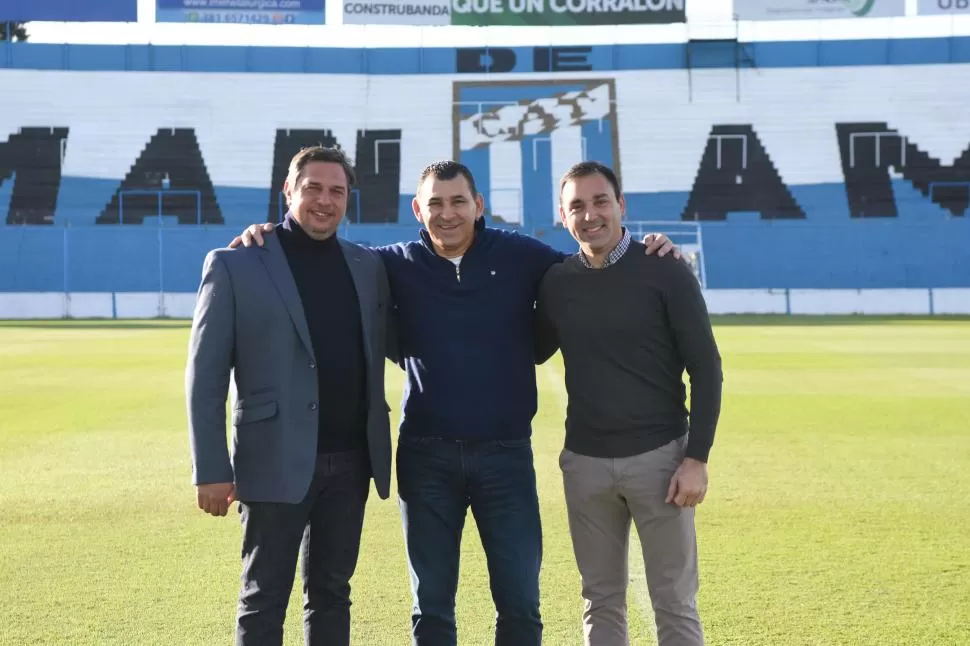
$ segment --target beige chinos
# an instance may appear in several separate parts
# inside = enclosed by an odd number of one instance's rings
[[[665,501],[671,478],[684,457],[686,435],[651,451],[626,458],[598,458],[581,455],[564,448],[560,458],[571,538],[582,581],[584,639],[585,646],[625,646],[629,645],[626,608],[629,540],[631,521],[635,524],[641,542],[648,589],[655,615],[659,646],[703,646],[703,632],[696,606],[698,586],[697,549],[693,508],[682,508]]]

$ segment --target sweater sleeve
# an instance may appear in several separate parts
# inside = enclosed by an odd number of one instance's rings
[[[535,364],[542,364],[554,355],[559,349],[558,335],[550,311],[551,302],[550,297],[551,286],[550,269],[540,284],[535,309]]]
[[[690,429],[686,456],[706,463],[712,446],[720,412],[723,380],[721,357],[715,340],[707,309],[699,283],[686,262],[671,259],[662,263],[667,268],[664,294],[668,318],[677,348],[684,361],[690,380]]]
[[[569,256],[569,254],[559,251],[540,241],[531,237],[519,234],[519,238],[527,250],[528,264],[536,282],[537,289],[540,282],[552,266],[566,260]]]

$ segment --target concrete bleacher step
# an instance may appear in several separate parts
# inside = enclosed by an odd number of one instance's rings
[[[142,224],[147,217],[175,216],[180,224],[223,224],[223,218],[214,189],[193,129],[159,129],[151,138],[98,218],[97,224]]]
[[[965,178],[970,175],[970,148],[966,149],[955,161],[952,166],[946,167],[940,161],[919,149],[914,143],[906,142],[906,162],[900,170],[903,177],[910,182],[926,197],[955,216],[963,216],[970,204],[970,183]]]
[[[14,134],[5,142],[0,142],[0,182],[18,180],[12,187],[6,219],[6,224],[29,225],[52,225],[62,176],[64,145],[68,135],[68,128],[44,127],[24,127]]]
[[[898,174],[923,195],[955,216],[962,216],[970,204],[970,183],[966,179],[970,174],[970,149],[965,149],[959,158],[950,166],[944,166],[941,161],[924,152],[901,132],[884,122],[836,123],[842,157],[843,172],[852,217],[898,217],[897,200],[893,189],[891,172]]]
[[[751,125],[715,125],[711,130],[694,183],[693,190],[682,214],[682,220],[726,220],[728,212],[760,212],[762,219],[794,219],[805,218],[805,214],[786,185]]]

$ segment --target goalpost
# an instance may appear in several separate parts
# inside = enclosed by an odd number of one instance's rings
[[[666,220],[639,220],[637,221],[624,221],[624,225],[635,240],[642,240],[644,236],[650,233],[661,233],[667,236],[680,250],[683,257],[687,260],[700,284],[702,289],[706,288],[706,273],[703,250],[703,241],[701,225],[697,222]]]

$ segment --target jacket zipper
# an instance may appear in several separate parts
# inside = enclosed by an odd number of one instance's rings
[[[461,280],[460,267],[460,262],[455,266],[457,280],[460,284]]]

